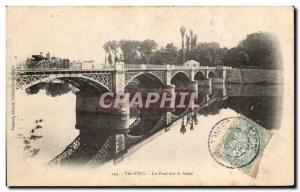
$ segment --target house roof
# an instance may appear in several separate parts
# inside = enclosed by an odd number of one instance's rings
[[[184,65],[200,65],[200,63],[194,60],[190,60],[186,62],[185,61]]]

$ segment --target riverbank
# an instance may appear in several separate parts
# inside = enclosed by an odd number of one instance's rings
[[[228,70],[227,73],[226,83],[233,84],[279,84],[283,83],[283,79],[282,70],[274,70],[254,69],[238,69],[235,68]]]

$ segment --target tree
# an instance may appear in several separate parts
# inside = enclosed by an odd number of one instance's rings
[[[181,48],[182,52],[182,63],[186,62],[185,61],[185,55],[184,46],[184,42],[185,32],[186,30],[184,26],[183,25],[180,29],[181,36],[182,40],[182,50]]]
[[[196,33],[193,37],[192,39],[191,37],[191,49],[194,49],[196,47],[197,43],[197,35]]]
[[[204,43],[199,43],[191,52],[189,55],[189,59],[195,60],[199,62],[204,65],[211,66],[215,66],[220,64],[222,55],[220,50],[221,50],[220,46],[219,44],[215,42],[209,42],[211,43],[202,42]]]
[[[186,36],[186,55],[188,56],[190,51],[190,47],[191,43],[190,42],[191,38],[187,35]]]
[[[190,39],[189,48],[190,50],[193,49],[192,42],[194,38],[194,34],[193,30],[190,30],[190,36],[189,41]]]
[[[157,46],[156,42],[153,40],[147,39],[143,41],[140,44],[139,51],[141,55],[144,62],[148,64],[149,64],[151,55],[152,55],[153,51]]]
[[[114,62],[115,63],[118,58],[117,57],[117,52],[118,44],[116,40],[113,40],[109,42],[110,50],[111,50],[113,54]]]
[[[125,63],[133,64],[142,63],[142,61],[140,57],[139,51],[140,43],[139,41],[129,40],[120,40],[119,43],[119,45],[123,53]]]
[[[156,64],[174,64],[176,63],[176,59],[178,54],[177,47],[172,43],[170,43],[165,46],[167,47],[162,47],[160,50],[156,50],[152,56],[151,57],[151,63]]]
[[[230,66],[238,68],[252,68],[275,69],[282,68],[278,47],[273,37],[268,33],[264,33],[262,32],[250,34],[235,47],[229,49],[225,47],[221,48],[218,42],[205,42],[197,43],[197,35],[191,29],[188,35],[186,35],[186,29],[183,25],[180,29],[182,43],[181,48],[178,50],[176,46],[172,43],[167,44],[166,46],[156,50],[157,45],[155,41],[150,39],[147,39],[143,41],[125,40],[117,41],[108,41],[102,46],[105,51],[107,60],[110,64],[117,60],[117,53],[120,48],[122,50],[125,63],[136,64],[146,63],[163,64],[181,64],[185,62],[186,58],[194,60],[199,62],[203,65],[213,66],[222,65]]]
[[[246,67],[248,66],[250,61],[249,58],[248,54],[244,51],[239,51],[239,55],[238,56],[240,57],[238,57],[240,65],[240,68],[244,68],[246,65]]]
[[[247,54],[249,58],[249,65],[248,67],[252,68],[256,68],[273,69],[282,68],[280,60],[280,55],[277,44],[276,40],[274,39],[270,33],[258,32],[259,33],[255,33],[248,35],[247,35],[246,39],[240,42],[237,47],[239,49]]]
[[[190,60],[194,58],[196,56],[193,56],[193,52],[195,52],[194,48],[195,49],[197,45],[197,34],[194,34],[193,30],[190,30],[190,31],[189,35],[186,35],[185,50],[185,58],[186,60]]]
[[[190,29],[190,36],[192,40],[194,34],[193,30]]]
[[[108,58],[109,59],[107,59],[109,64],[112,64],[113,63],[112,59],[112,56],[109,52]]]
[[[105,64],[106,62],[106,57],[107,59],[109,64],[115,63],[118,58],[117,57],[117,49],[119,45],[118,44],[116,40],[111,40],[113,41],[108,41],[103,45],[103,49],[104,49],[106,53],[105,60]],[[108,58],[107,56],[108,53]]]
[[[107,62],[107,57],[110,53],[110,49],[109,42],[105,42],[104,46],[103,44],[103,48],[105,51],[105,65]]]
[[[271,34],[267,33],[260,32],[258,33],[254,33],[249,35],[236,46],[226,51],[224,55],[222,64],[228,66],[239,68],[246,68],[269,69],[281,69],[282,67],[280,61],[280,56],[277,44]]]
[[[166,54],[165,59],[166,57],[165,63],[169,64],[173,64],[171,65],[175,64],[176,60],[176,57],[178,53],[177,48],[173,43],[168,43],[166,46]]]
[[[225,55],[224,56],[222,61],[223,65],[227,66],[231,66],[237,68],[241,68],[240,59],[239,60],[240,55],[239,54],[240,50],[236,47],[235,47],[233,48],[232,48],[226,51]]]
[[[161,50],[156,50],[151,57],[151,63],[153,64],[157,64],[161,65],[165,63],[165,57],[164,59],[165,55],[165,52],[163,48],[159,49]]]

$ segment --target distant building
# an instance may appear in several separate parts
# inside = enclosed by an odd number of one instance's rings
[[[82,62],[79,60],[73,60],[71,63],[71,68],[74,69],[82,69]]]
[[[196,61],[192,60],[190,60],[186,62],[182,65],[184,66],[189,67],[199,67],[200,65],[200,63]]]
[[[95,61],[93,60],[83,60],[81,61],[80,61],[82,65],[82,69],[93,69],[91,68],[95,67]]]

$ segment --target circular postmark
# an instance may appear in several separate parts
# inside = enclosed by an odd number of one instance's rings
[[[257,128],[254,124],[243,117],[230,117],[224,119],[220,121],[214,126],[210,132],[208,140],[208,145],[209,151],[214,160],[223,166],[230,168],[240,168],[245,166],[249,164],[254,161],[258,154],[260,149],[260,141],[259,134]]]

